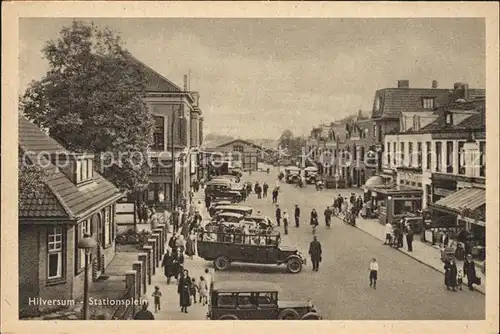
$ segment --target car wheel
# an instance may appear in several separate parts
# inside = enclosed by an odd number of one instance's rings
[[[238,317],[234,316],[236,315],[230,314],[226,314],[221,316],[216,320],[238,320]]]
[[[299,259],[294,257],[295,258],[290,258],[287,263],[287,268],[290,273],[298,273],[300,272],[302,268],[302,264]]]
[[[229,267],[230,263],[229,259],[227,257],[223,256],[218,256],[220,257],[217,257],[214,263],[216,269],[221,271],[226,269]]]
[[[297,311],[293,309],[286,309],[282,311],[281,311],[278,316],[278,320],[297,320],[299,319],[299,315]]]
[[[315,312],[310,312],[306,314],[300,319],[303,320],[320,320],[321,317]]]

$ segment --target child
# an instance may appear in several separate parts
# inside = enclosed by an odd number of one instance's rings
[[[376,285],[378,273],[378,263],[377,263],[375,258],[372,258],[372,262],[371,262],[368,270],[370,271],[369,280],[370,278],[370,287],[372,287],[372,285],[374,289],[376,289]]]
[[[458,286],[460,291],[462,291],[463,277],[463,273],[462,269],[459,269],[457,273],[457,286]]]
[[[200,280],[198,286],[198,290],[200,295],[199,300],[200,303],[204,302],[203,303],[202,305],[204,306],[208,303],[207,299],[208,291],[208,287],[207,282],[203,276],[200,276]]]
[[[193,299],[193,303],[197,303],[196,294],[197,294],[198,286],[196,283],[195,277],[194,279],[193,277],[192,280],[190,287],[190,294]]]
[[[153,298],[154,296],[155,312],[156,314],[158,310],[161,310],[160,302],[160,298],[162,295],[160,291],[159,290],[159,286],[155,286],[155,290],[152,295]]]

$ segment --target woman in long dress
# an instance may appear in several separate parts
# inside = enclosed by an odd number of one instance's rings
[[[187,308],[187,307],[191,306],[190,289],[191,284],[191,279],[187,270],[183,270],[180,277],[178,285],[179,301],[181,309],[181,312],[188,313]]]
[[[192,234],[187,238],[186,243],[186,248],[185,253],[191,260],[193,259],[193,255],[195,255],[195,241],[194,234]]]
[[[170,253],[170,249],[169,251],[168,248],[163,258],[162,265],[164,269],[164,273],[167,279],[167,284],[170,284],[171,278],[176,275],[175,274],[174,265],[174,261],[173,257]]]
[[[445,283],[447,290],[450,290],[450,288],[454,291],[456,291],[457,281],[456,279],[457,275],[457,267],[455,262],[453,258],[449,257],[445,263],[444,267],[445,271]]]

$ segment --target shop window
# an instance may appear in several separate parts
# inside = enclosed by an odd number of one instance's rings
[[[480,175],[481,177],[485,177],[486,161],[485,153],[486,154],[485,148],[486,143],[485,141],[482,141],[480,142],[479,143],[480,164]]]
[[[48,279],[53,279],[62,278],[64,270],[63,269],[63,227],[49,227],[47,237],[47,251],[48,255],[47,260],[48,267],[47,276]]]
[[[459,142],[458,143],[458,153],[459,157],[458,162],[458,173],[463,175],[464,173],[465,175],[465,160],[464,147],[464,143],[465,142],[461,141]]]
[[[154,127],[153,138],[152,149],[155,150],[161,150],[161,151],[165,149],[165,144],[164,140],[165,136],[164,121],[164,117],[158,116],[154,116],[154,122],[155,126]]]
[[[394,215],[401,215],[413,213],[417,213],[420,208],[418,201],[406,200],[395,200],[394,203]]]
[[[441,172],[442,168],[442,143],[440,142],[436,142],[435,144],[436,150],[435,155],[436,153],[436,170],[437,172]]]
[[[446,144],[446,172],[449,173],[453,173],[453,142],[451,141],[447,141]]]

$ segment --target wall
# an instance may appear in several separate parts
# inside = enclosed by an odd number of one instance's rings
[[[28,298],[38,297],[39,293],[39,264],[37,261],[37,255],[39,254],[38,235],[38,228],[34,225],[19,225],[19,246],[18,244],[19,251],[19,304],[20,316],[36,315],[37,311],[37,307],[28,305]]]

